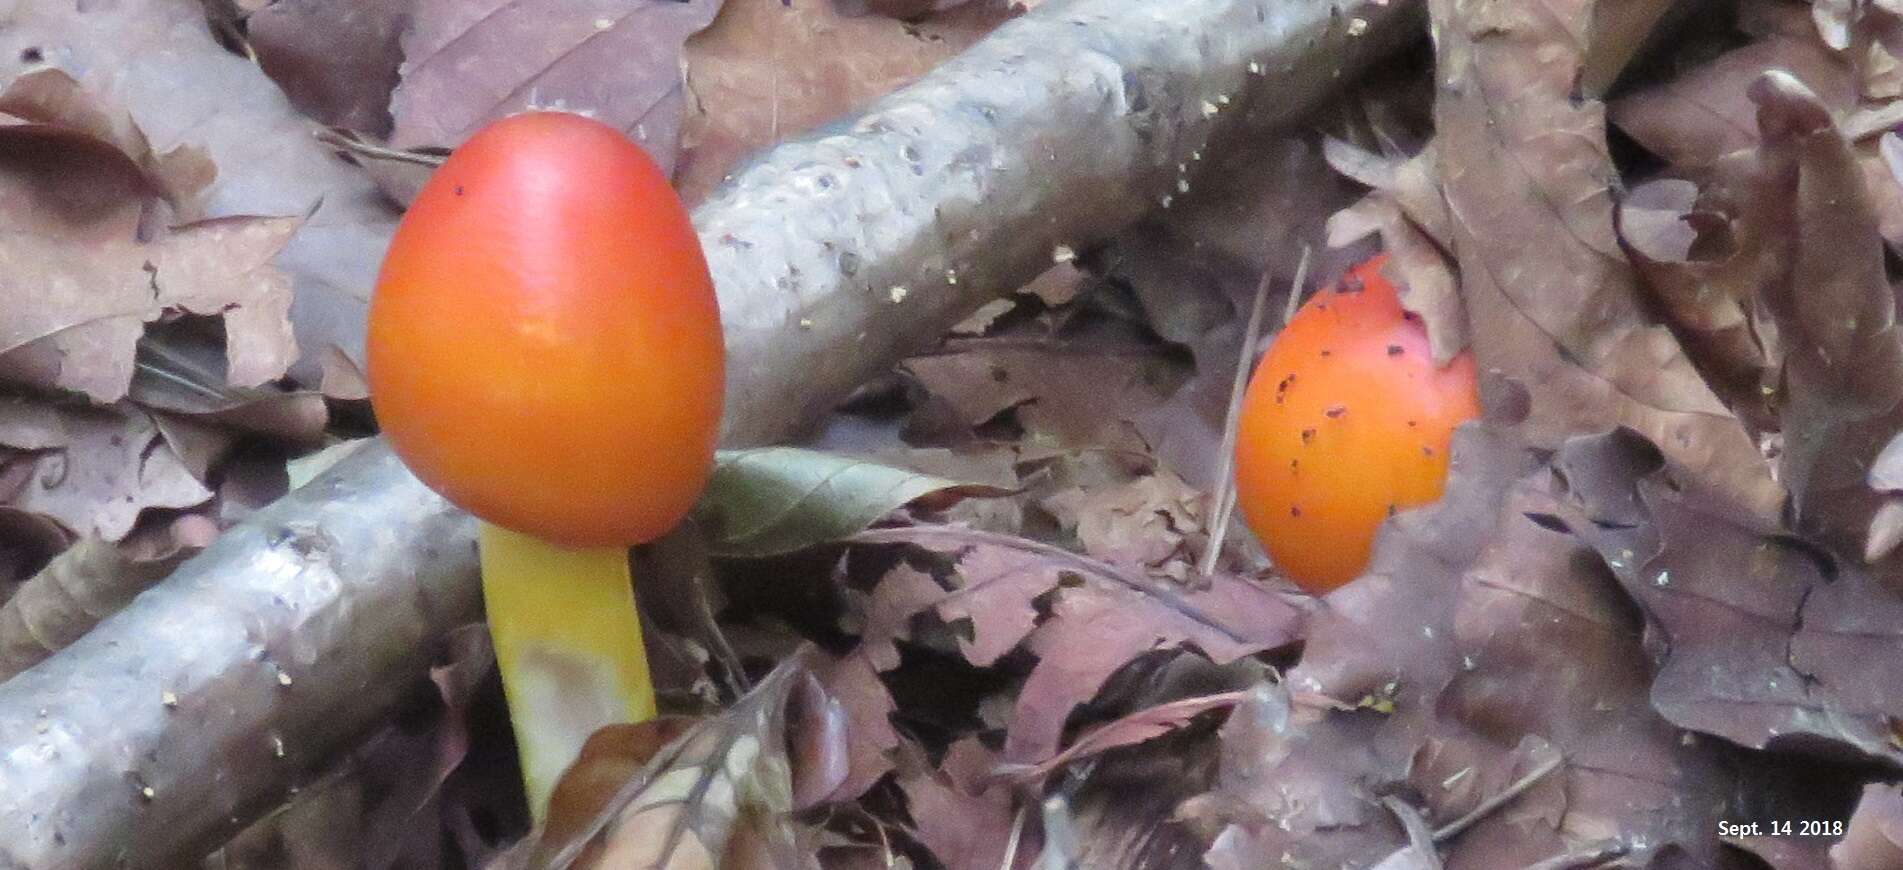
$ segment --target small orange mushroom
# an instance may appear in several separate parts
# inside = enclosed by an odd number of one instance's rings
[[[429,486],[480,519],[485,603],[514,723],[532,810],[539,816],[556,778],[595,727],[653,716],[655,707],[632,594],[626,548],[664,534],[689,511],[710,473],[722,404],[725,350],[709,271],[687,213],[659,168],[621,132],[569,112],[531,112],[487,125],[451,155],[415,198],[392,240],[369,308],[368,375],[377,420],[400,458]]]
[[[1304,303],[1272,343],[1253,376],[1239,413],[1235,461],[1238,504],[1246,522],[1284,574],[1301,587],[1318,595],[1353,580],[1366,567],[1376,529],[1394,511],[1438,500],[1443,489],[1453,429],[1479,414],[1477,375],[1472,355],[1464,351],[1443,367],[1434,365],[1424,325],[1401,307],[1395,287],[1382,273],[1385,255],[1356,266],[1337,287],[1323,291]]]

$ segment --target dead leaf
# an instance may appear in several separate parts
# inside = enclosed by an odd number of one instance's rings
[[[189,469],[148,412],[122,403],[111,408],[64,408],[62,426],[71,438],[64,446],[24,456],[27,482],[5,500],[9,506],[53,519],[76,534],[116,542],[127,536],[141,513],[148,508],[187,508],[203,503],[213,495]]]
[[[1830,863],[1837,870],[1879,870],[1903,865],[1903,793],[1894,785],[1871,783],[1864,787],[1862,797],[1844,829],[1842,840],[1830,848]]]
[[[1720,184],[1703,193],[1691,181],[1666,177],[1635,186],[1620,203],[1619,236],[1653,297],[1659,301],[1710,384],[1724,397],[1728,406],[1761,430],[1775,426],[1774,411],[1770,406],[1784,356],[1776,325],[1756,298],[1772,259],[1766,250],[1779,244],[1779,237],[1748,211],[1751,204],[1710,200],[1735,192]]]
[[[1020,849],[1019,860],[1010,865],[1002,864],[1013,820],[1013,797],[1009,789],[991,784],[990,774],[996,766],[995,757],[975,738],[965,738],[951,745],[938,769],[932,769],[913,754],[902,768],[897,783],[905,795],[918,838],[946,870],[999,870],[1004,867],[1023,867],[1035,849]]]
[[[413,0],[372,0],[368,2],[335,3],[319,0],[275,0],[245,18],[246,39],[261,65],[299,111],[322,123],[382,138],[391,131],[390,97],[397,84],[402,54],[399,39],[409,22]]]
[[[117,5],[31,4],[17,8],[0,36],[0,81],[10,82],[25,73],[54,67],[74,77],[105,106],[129,114],[158,154],[184,146],[202,149],[218,167],[218,175],[204,192],[205,216],[308,215],[274,260],[296,283],[293,318],[304,356],[293,374],[305,383],[317,383],[317,354],[334,345],[353,358],[361,359],[365,305],[396,217],[360,170],[336,159],[311,136],[310,122],[291,108],[276,85],[254,64],[222,49],[212,38],[200,3],[159,2]]]
[[[1779,466],[1779,478],[1790,490],[1799,529],[1858,557],[1865,552],[1869,526],[1883,499],[1865,480],[1880,450],[1903,426],[1903,338],[1895,327],[1895,298],[1885,270],[1883,244],[1853,155],[1820,100],[1793,77],[1772,71],[1752,89],[1764,140],[1762,159],[1777,200],[1789,204],[1783,228],[1788,240],[1788,272],[1764,288],[1764,302],[1777,319],[1787,351],[1783,373],[1786,399],[1781,415],[1784,447]]]
[[[1857,164],[1879,216],[1885,239],[1903,243],[1903,184],[1898,181],[1873,134],[1894,126],[1896,122],[1864,117],[1851,71],[1810,34],[1779,32],[1727,53],[1669,82],[1639,90],[1612,103],[1610,119],[1650,151],[1666,159],[1681,172],[1694,172],[1714,166],[1727,156],[1759,144],[1756,107],[1747,93],[1753,81],[1774,68],[1792,74],[1812,90],[1846,129],[1855,126]],[[1781,4],[1758,4],[1791,13],[1792,9]]]
[[[1594,4],[1572,1],[1540,9],[1501,6],[1470,15],[1445,2],[1431,5],[1438,35],[1437,170],[1454,219],[1453,242],[1479,366],[1522,382],[1533,400],[1526,428],[1534,445],[1552,448],[1569,435],[1625,424],[1651,437],[1673,463],[1689,470],[1686,483],[1724,493],[1763,517],[1775,517],[1785,497],[1753,441],[1705,383],[1668,330],[1651,323],[1639,298],[1635,275],[1614,233],[1613,167],[1606,149],[1603,105],[1572,93]]]
[[[53,654],[131,601],[134,596],[167,575],[182,561],[210,544],[219,532],[215,524],[200,514],[183,514],[151,525],[115,544],[94,536],[85,536],[19,587],[18,592],[0,606],[0,682]]]
[[[720,10],[721,0],[418,0],[411,12],[412,27],[402,37],[401,81],[391,98],[393,148],[456,147],[489,121],[531,108],[557,108],[589,115],[621,130],[643,147],[666,172],[672,172],[685,104],[680,48],[688,36],[706,27]]]
[[[27,199],[31,207],[9,209],[6,222],[14,228],[31,225],[30,209],[43,209],[65,229],[103,223],[104,212],[138,215],[147,197],[157,195],[169,206],[168,221],[183,222],[202,218],[203,196],[217,171],[201,148],[180,145],[159,153],[129,114],[109,108],[60,69],[43,69],[16,77],[0,96],[0,112],[11,117],[4,123],[16,153],[6,158],[9,183],[29,187],[31,199],[10,193],[9,199]],[[105,166],[78,154],[66,157],[92,170],[78,186],[70,171],[51,178],[62,155],[44,150],[55,143],[84,152],[115,151],[127,164],[123,167]]]
[[[1202,532],[1205,494],[1188,486],[1172,472],[1164,470],[1120,486],[1066,489],[1043,499],[1041,504],[1055,516],[1066,530],[1074,534],[1084,553],[1107,562],[1140,566],[1157,566],[1180,554],[1187,535]]]
[[[1669,471],[1658,471],[1655,453],[1630,432],[1570,440],[1555,463],[1566,479],[1574,513],[1564,518],[1569,529],[1596,550],[1648,617],[1646,648],[1657,668],[1650,694],[1653,707],[1676,726],[1716,735],[1748,747],[1804,749],[1822,743],[1892,761],[1903,757],[1889,725],[1903,714],[1903,696],[1881,675],[1896,667],[1898,625],[1903,627],[1903,601],[1852,562],[1841,561],[1775,529],[1753,528],[1748,513],[1683,488]]]
[[[866,638],[871,650],[887,650],[914,613],[929,610],[948,625],[968,621],[970,628],[956,638],[960,653],[976,667],[990,667],[1022,644],[1039,658],[1016,699],[1007,729],[1005,757],[1015,764],[1034,764],[1056,754],[1071,710],[1092,698],[1113,674],[1141,653],[1190,646],[1220,664],[1292,641],[1300,614],[1288,601],[1247,580],[1226,576],[1211,577],[1203,588],[1183,588],[1169,580],[1136,574],[1048,545],[1007,536],[950,527],[912,526],[863,533],[854,539],[862,543],[906,543],[955,557],[955,568],[944,583],[900,565],[875,590]],[[872,652],[871,661],[895,661],[891,652]],[[1036,602],[1054,592],[1047,616]]]
[[[894,768],[894,752],[902,741],[889,718],[896,708],[890,693],[879,677],[879,671],[898,666],[896,651],[889,665],[882,665],[866,653],[863,647],[843,657],[827,661],[819,667],[819,678],[829,695],[841,704],[845,711],[846,775],[822,796],[800,806],[849,801],[857,798]]]
[[[288,313],[292,302],[289,281],[270,263],[301,223],[295,218],[218,219],[189,225],[148,245],[128,239],[93,246],[82,255],[60,238],[13,234],[2,253],[26,265],[5,274],[0,294],[25,301],[0,322],[0,354],[31,353],[43,347],[58,355],[57,374],[50,385],[83,392],[97,402],[108,403],[125,395],[133,373],[136,344],[147,323],[172,312],[223,316],[227,328],[228,381],[236,386],[255,386],[282,376],[296,355]]]
[[[685,51],[687,108],[675,185],[690,206],[702,200],[743,157],[767,145],[807,131],[914,80],[980,38],[1005,17],[989,3],[974,3],[914,26],[880,17],[852,18],[841,16],[830,0],[730,0],[710,26],[687,40]]]

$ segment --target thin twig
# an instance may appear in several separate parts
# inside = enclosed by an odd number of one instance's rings
[[[1468,813],[1441,827],[1434,832],[1434,842],[1442,843],[1457,835],[1479,820],[1517,797],[1560,766],[1564,760],[1563,755],[1556,753],[1551,758],[1500,792],[1483,801]]]
[[[413,164],[434,168],[442,165],[446,156],[390,148],[363,141],[329,128],[316,130],[313,135],[319,142],[363,158]]]
[[[1029,802],[1021,802],[1013,820],[1010,833],[1002,859],[999,864],[999,870],[1010,870],[1015,864],[1023,830],[1026,824],[1029,808]]]
[[[1524,870],[1576,870],[1576,868],[1598,866],[1612,859],[1622,857],[1629,852],[1629,847],[1616,841],[1590,844],[1584,847],[1557,855],[1527,866]]]
[[[1229,526],[1236,500],[1233,468],[1241,405],[1245,396],[1256,344],[1260,335],[1266,299],[1272,283],[1272,270],[1265,270],[1254,297],[1250,316],[1242,342],[1228,407],[1220,450],[1216,492],[1211,500],[1212,513],[1209,538],[1198,567],[1201,575],[1213,574]],[[1311,249],[1305,244],[1289,294],[1291,300],[1299,299],[1309,265]],[[1292,303],[1284,319],[1284,324],[1293,311]]]

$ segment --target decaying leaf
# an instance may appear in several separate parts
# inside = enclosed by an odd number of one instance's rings
[[[1458,292],[1458,280],[1444,250],[1450,243],[1453,222],[1433,174],[1434,156],[1432,147],[1404,161],[1366,152],[1340,140],[1331,139],[1326,142],[1330,165],[1339,172],[1373,188],[1365,198],[1329,217],[1328,242],[1331,247],[1345,246],[1376,233],[1390,259],[1386,269],[1398,290],[1403,307],[1420,316],[1428,332],[1431,351],[1437,363],[1443,364],[1468,346],[1468,318]]]
[[[1865,554],[1869,526],[1884,498],[1867,484],[1869,469],[1884,446],[1903,426],[1903,337],[1896,329],[1895,298],[1884,267],[1884,246],[1853,153],[1817,97],[1792,76],[1771,71],[1752,87],[1764,143],[1762,159],[1774,197],[1788,204],[1788,273],[1765,288],[1764,302],[1776,318],[1788,349],[1783,374],[1786,399],[1781,415],[1784,449],[1779,464],[1780,479],[1790,490],[1799,528],[1857,557]]]
[[[1747,747],[1860,753],[1894,762],[1902,756],[1890,724],[1903,716],[1903,698],[1895,681],[1882,676],[1898,667],[1903,602],[1854,562],[1840,560],[1797,539],[1751,525],[1749,515],[1730,504],[1711,501],[1677,484],[1672,472],[1659,470],[1655,452],[1627,431],[1575,439],[1563,447],[1557,462],[1575,507],[1565,523],[1598,552],[1649,618],[1646,647],[1658,667],[1650,692],[1653,707],[1676,726],[1716,735]]]
[[[775,447],[721,453],[695,513],[708,531],[710,551],[719,556],[763,556],[779,554],[848,537],[901,507],[933,495],[950,499],[1003,494],[1002,489],[930,476],[869,461],[794,448]]]
[[[906,543],[955,557],[955,568],[943,583],[902,566],[875,590],[872,609],[883,617],[868,626],[868,645],[889,645],[894,638],[869,634],[873,624],[895,633],[915,613],[929,610],[947,624],[969,623],[969,630],[958,637],[958,649],[974,666],[989,667],[1022,644],[1039,658],[1015,701],[1006,736],[1005,757],[1015,764],[1034,764],[1057,753],[1066,720],[1074,708],[1093,697],[1109,677],[1138,655],[1154,650],[1191,646],[1219,664],[1292,641],[1300,613],[1289,601],[1250,581],[1230,576],[1211,577],[1202,588],[1179,586],[1167,579],[1132,573],[1052,546],[1001,535],[947,527],[912,526],[860,534],[857,542]],[[1054,592],[1047,612],[1037,601]]]
[[[11,455],[0,446],[0,469],[11,469],[20,481],[11,492],[0,485],[0,503],[54,520],[75,534],[116,542],[128,535],[142,512],[149,508],[187,508],[203,503],[213,495],[187,465],[178,444],[168,439],[153,414],[124,403],[110,407],[62,409],[59,422],[67,440],[58,447]]]
[[[1501,5],[1473,11],[1449,2],[1429,4],[1436,24],[1439,94],[1436,104],[1436,167],[1453,219],[1452,238],[1479,366],[1521,381],[1533,399],[1526,430],[1535,445],[1551,448],[1571,434],[1626,424],[1652,438],[1672,462],[1689,470],[1688,484],[1729,494],[1762,517],[1775,517],[1784,497],[1752,439],[1704,382],[1669,331],[1651,323],[1638,295],[1636,277],[1614,233],[1613,168],[1606,149],[1603,104],[1573,94],[1582,49],[1577,36],[1589,30],[1594,3],[1566,2],[1535,7]]]
[[[918,839],[947,870],[1010,870],[1029,867],[1036,848],[1019,848],[1016,861],[1004,863],[1014,821],[1014,797],[1009,788],[998,783],[989,775],[996,767],[995,755],[974,737],[953,743],[935,770],[914,752],[907,755],[897,782],[906,797]]]
[[[297,285],[292,317],[303,356],[292,374],[309,385],[317,382],[319,356],[333,345],[352,358],[361,359],[365,304],[395,218],[362,171],[339,160],[311,137],[310,124],[253,62],[225,51],[214,41],[200,3],[161,0],[112,6],[32,3],[12,9],[8,27],[0,30],[0,83],[50,68],[73,76],[110,111],[128,113],[158,154],[184,146],[202,150],[217,167],[217,176],[204,191],[204,218],[262,215],[306,215],[305,221],[276,254],[275,262]]]
[[[0,294],[13,301],[0,318],[0,371],[38,387],[80,390],[102,404],[124,396],[132,376],[135,345],[150,320],[186,313],[223,317],[226,335],[227,379],[237,386],[254,386],[282,375],[296,354],[288,317],[290,283],[269,263],[299,225],[296,219],[236,219],[193,224],[144,244],[140,236],[162,230],[148,225],[151,219],[198,213],[200,192],[211,179],[211,165],[195,148],[156,152],[130,117],[112,112],[61,71],[45,70],[15,79],[0,96],[0,109],[13,121],[0,126],[0,180],[10,206],[0,220],[7,233],[3,256],[10,261]]]
[[[622,130],[645,148],[666,171],[672,171],[685,103],[680,49],[687,37],[708,25],[720,10],[720,0],[488,0],[473,3],[456,0],[418,0],[411,12],[412,26],[402,37],[401,82],[390,99],[394,125],[390,143],[401,150],[421,146],[455,147],[488,121],[530,108],[559,108],[588,114]]]
[[[1086,555],[1113,563],[1155,567],[1178,555],[1188,535],[1202,531],[1205,494],[1186,485],[1181,478],[1167,470],[1120,485],[1065,489],[1043,499],[1041,504],[1055,516],[1067,531],[1073,532]]]
[[[276,0],[246,17],[246,39],[261,65],[298,109],[318,122],[380,137],[388,135],[392,124],[388,108],[402,58],[399,39],[409,21],[413,0],[372,0],[337,4],[320,0]]]

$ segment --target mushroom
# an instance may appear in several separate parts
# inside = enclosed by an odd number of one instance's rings
[[[493,122],[456,149],[418,194],[393,237],[370,304],[367,371],[375,416],[396,452],[424,483],[478,518],[485,606],[506,693],[532,813],[539,822],[555,781],[593,731],[606,724],[650,718],[656,710],[633,593],[627,548],[669,532],[690,509],[710,474],[722,404],[725,348],[711,279],[689,217],[663,173],[636,145],[611,126],[568,112],[529,112]]]
[[[1246,522],[1284,575],[1308,592],[1321,595],[1355,579],[1367,567],[1377,528],[1396,511],[1439,500],[1447,474],[1450,441],[1456,426],[1480,414],[1476,362],[1465,350],[1443,367],[1434,365],[1424,324],[1403,309],[1382,255],[1351,270],[1339,286],[1323,291],[1302,305],[1275,339],[1253,375],[1239,412],[1235,460],[1237,501]]]

